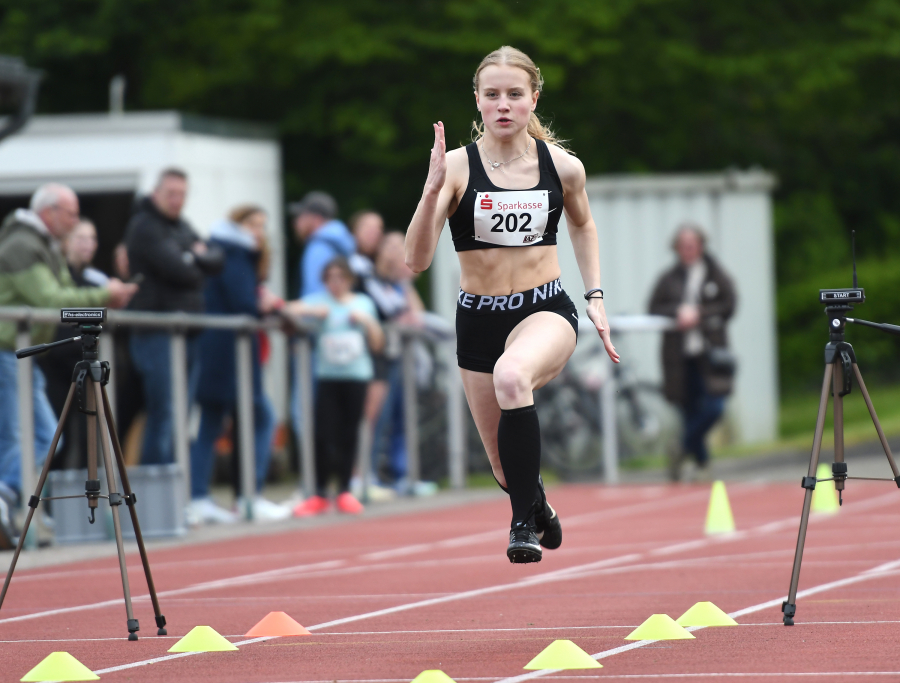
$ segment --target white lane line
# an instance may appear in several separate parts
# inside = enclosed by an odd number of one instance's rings
[[[311,631],[429,606],[530,586],[539,583],[547,583],[555,581],[582,578],[583,572],[621,564],[639,559],[645,554],[629,554],[600,561],[553,571],[529,577],[507,584],[502,584],[415,602],[322,623],[306,628]],[[179,654],[126,664],[116,668],[104,671],[121,670],[169,660],[177,657],[200,653],[177,653]],[[612,654],[648,644],[655,641],[641,641],[608,651]],[[711,537],[703,540],[709,543],[719,543],[737,539],[744,535],[732,534],[725,538]],[[48,615],[44,612],[0,621],[0,623]],[[868,501],[870,507],[877,501],[895,500],[893,496],[882,496]],[[270,638],[261,638],[234,643],[238,646],[254,642],[261,642]],[[63,608],[66,612],[84,609],[84,606],[74,608]],[[243,576],[225,581],[236,581],[247,578]],[[178,591],[190,591],[192,586]],[[119,601],[108,601],[113,604],[119,604]],[[536,677],[526,674],[526,679]],[[771,522],[763,527],[772,527]],[[521,680],[521,676],[510,680]],[[554,673],[552,669],[545,673]],[[534,672],[541,676],[543,672]],[[244,585],[243,582],[236,585]]]
[[[416,544],[359,556],[362,560],[380,559],[384,559],[394,555],[401,556],[431,549],[435,547],[450,548],[497,538],[496,532],[493,531],[447,539],[436,544]],[[607,513],[612,516],[618,516],[647,510],[647,505],[651,509],[676,505],[706,496],[705,492],[693,492],[689,494],[637,504],[611,508]],[[227,582],[237,582],[230,585],[244,585],[263,581],[274,577],[288,579],[297,577],[290,575],[294,571],[304,571],[305,564],[264,572],[258,572],[221,580]],[[75,607],[63,608],[3,619],[0,619],[0,624],[91,609],[110,607],[121,604],[121,600],[109,600]],[[216,582],[212,581],[179,589],[158,593],[158,597],[166,597],[224,586],[225,584],[214,586]],[[594,517],[599,513],[594,512],[572,517],[571,523],[578,523]],[[50,574],[27,575],[15,582],[61,574],[61,572]],[[134,596],[132,601],[149,600],[149,595]],[[141,570],[140,565],[132,565],[129,569],[137,572]],[[334,560],[342,565],[346,564],[347,560]],[[358,572],[359,568],[351,568],[351,573]],[[320,566],[327,563],[317,563]]]
[[[576,526],[592,521],[601,517],[605,520],[678,504],[708,497],[708,493],[704,490],[670,498],[653,500],[617,507],[613,507],[603,511],[598,511],[566,517],[565,522],[567,527]],[[495,541],[498,536],[495,530],[489,531],[432,543],[420,543],[361,555],[359,559],[374,561],[413,554],[438,549],[451,548],[483,542]]]
[[[338,636],[419,635],[454,633],[484,633],[568,631],[619,630],[634,630],[639,624],[627,625],[560,626],[550,627],[484,628],[462,629],[437,629],[381,631],[349,631],[316,633],[319,637]],[[122,636],[103,638],[38,639],[0,640],[0,644],[45,643],[113,642],[121,642]],[[796,626],[863,625],[900,624],[900,620],[865,620],[863,621],[826,621],[798,622]],[[754,627],[783,627],[782,622],[741,623],[737,625],[745,628]],[[153,636],[154,640],[170,639],[175,640],[182,636]],[[239,634],[222,634],[227,639],[238,639],[245,636]],[[484,680],[496,680],[487,676]]]
[[[622,680],[637,679],[673,679],[696,678],[759,678],[828,677],[848,677],[852,679],[858,677],[897,676],[900,672],[896,671],[871,671],[869,672],[790,672],[786,673],[756,672],[678,673],[642,674],[612,674],[577,676],[556,676],[553,680],[568,679],[597,679],[601,678]],[[462,678],[454,680],[468,680]]]
[[[344,624],[421,608],[539,584],[583,578],[586,570],[595,571],[634,561],[644,556],[640,554],[629,554],[605,560],[549,572],[524,578],[512,583],[498,585],[427,599],[330,621],[306,627],[311,632]],[[651,644],[657,641],[639,641],[592,656],[597,659]],[[165,661],[176,656],[162,657],[125,664],[113,669],[117,671]],[[557,672],[555,670],[546,670],[504,680],[500,683],[511,683]],[[238,646],[252,642],[260,642],[271,639],[269,637],[234,643]],[[870,570],[860,576],[868,578],[887,575],[874,573]],[[810,594],[816,589],[808,589],[804,594]],[[764,603],[759,609],[764,609],[770,603]],[[185,654],[201,654],[199,653],[179,653],[179,657]],[[825,591],[834,584],[826,584]],[[887,567],[893,563],[888,563],[880,566]],[[718,544],[721,539],[713,539]],[[695,626],[687,630],[696,630]]]
[[[833,589],[865,581],[872,579],[898,575],[900,572],[892,570],[900,564],[900,560],[883,564],[861,572],[857,575],[815,586],[798,592],[797,599],[806,597]],[[655,640],[642,640],[591,655],[596,660],[604,659],[611,656],[653,644],[661,641]],[[749,607],[729,613],[732,618],[736,618],[777,606],[781,606],[788,596],[768,601]],[[519,683],[559,672],[560,670],[549,669],[536,671],[508,678],[499,679],[496,683]],[[691,632],[701,630],[706,627],[690,627],[686,629]]]
[[[157,592],[159,598],[186,594],[210,589],[245,585],[264,580],[272,580],[284,573],[299,573],[305,571],[313,571],[329,567],[337,568],[344,564],[344,561],[331,561],[306,565],[300,565],[239,576],[228,579],[205,582],[179,589]],[[68,613],[123,605],[123,598],[118,598],[105,601],[76,606],[60,608],[0,619],[0,624],[17,622]],[[133,603],[149,601],[149,594],[132,597]]]
[[[203,654],[196,652],[185,652],[172,654],[151,659],[140,662],[111,667],[93,671],[97,675],[109,673],[147,665],[164,661],[168,661],[192,655]],[[273,639],[275,637],[262,637],[233,643],[236,646],[244,645]]]

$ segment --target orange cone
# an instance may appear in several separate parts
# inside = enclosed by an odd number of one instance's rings
[[[308,630],[284,612],[271,612],[246,633],[245,636],[251,637],[274,636],[293,636],[312,635]]]

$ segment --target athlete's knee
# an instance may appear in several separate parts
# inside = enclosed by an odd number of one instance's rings
[[[531,400],[531,392],[532,388],[530,379],[522,366],[514,360],[500,358],[494,368],[493,379],[496,396],[501,408],[510,408],[528,404]]]

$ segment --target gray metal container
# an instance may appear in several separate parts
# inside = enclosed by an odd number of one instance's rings
[[[147,465],[127,469],[129,482],[137,500],[136,507],[143,535],[146,539],[179,536],[187,532],[184,521],[183,478],[180,467],[175,464],[161,465]],[[83,496],[87,470],[64,470],[49,472],[49,496],[63,496],[78,495],[82,498],[53,501],[54,534],[57,543],[79,543],[109,540],[114,538],[111,510],[106,499],[101,499],[97,512],[95,525],[89,523],[89,511],[86,500]],[[129,539],[135,538],[128,507],[123,504],[119,507],[123,536]],[[108,494],[105,472],[101,469],[99,475],[103,496]],[[120,481],[116,489],[121,493],[122,489]]]

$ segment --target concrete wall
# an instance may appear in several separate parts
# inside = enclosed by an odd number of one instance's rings
[[[778,392],[771,193],[775,180],[765,172],[748,172],[662,176],[617,176],[589,178],[587,188],[593,216],[598,230],[602,278],[609,315],[646,314],[652,288],[661,272],[675,262],[669,245],[678,223],[690,219],[702,225],[710,236],[709,248],[735,280],[738,293],[738,311],[729,326],[731,344],[739,363],[736,387],[728,408],[739,442],[767,441],[777,436]],[[459,268],[448,230],[445,226],[435,258],[433,277],[434,304],[439,313],[452,319],[459,280]],[[616,347],[638,376],[651,381],[660,381],[659,334],[629,333],[616,335]],[[584,311],[583,286],[572,247],[561,222],[559,252],[563,283],[580,310]]]

